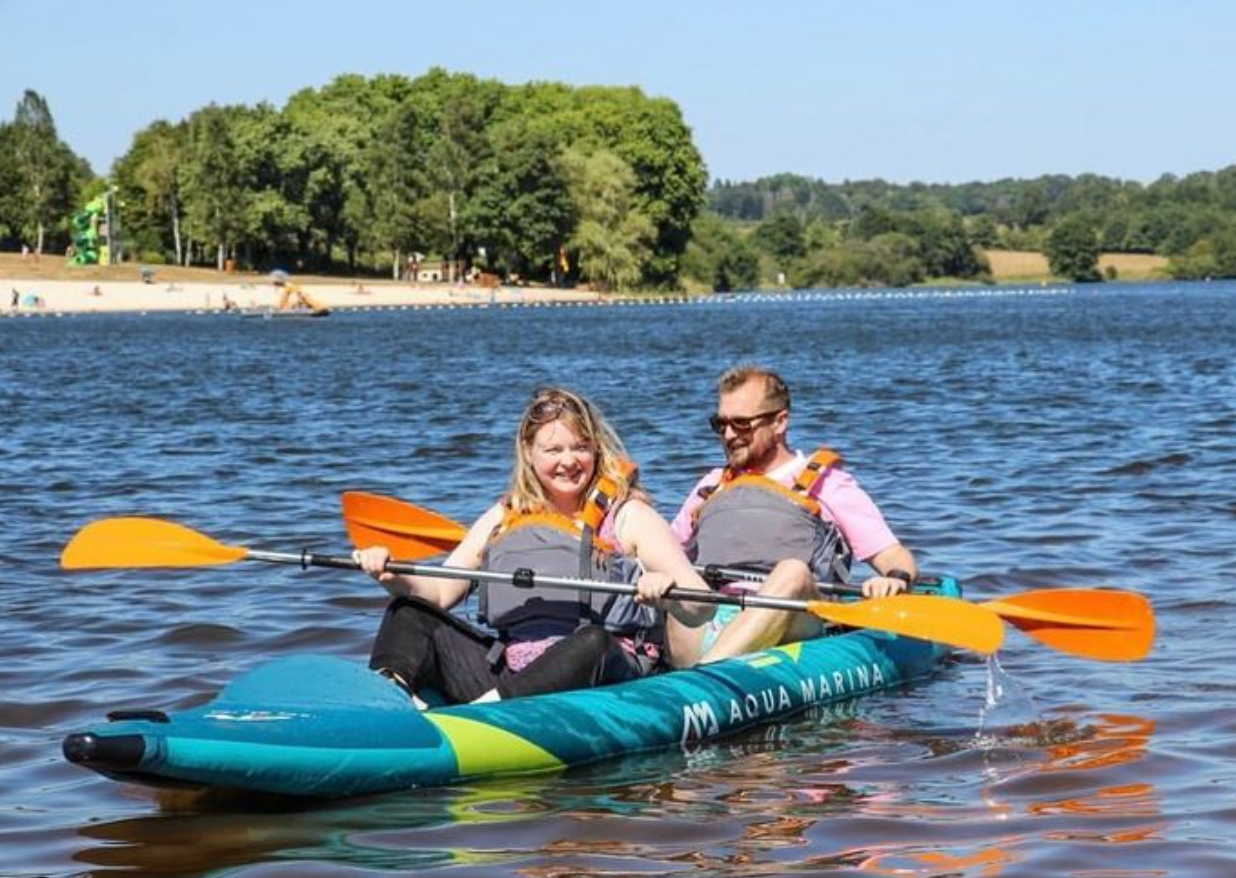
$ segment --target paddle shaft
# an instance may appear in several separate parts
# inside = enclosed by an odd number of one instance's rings
[[[611,594],[632,595],[637,594],[637,588],[632,584],[539,575],[527,568],[509,573],[391,561],[386,566],[386,570],[392,573],[493,583],[509,584],[523,588],[569,589]],[[688,589],[670,588],[665,598],[701,603],[793,611],[810,611],[810,601],[765,597],[743,593],[726,594]],[[350,557],[325,555],[308,552],[286,553],[249,549],[247,555],[250,559],[273,563],[297,565],[305,569],[312,567],[359,570],[361,565]]]
[[[694,568],[710,586],[717,587],[733,582],[763,583],[768,577],[768,572],[747,568],[716,565],[695,565]],[[816,582],[816,586],[821,592],[846,595],[863,596],[862,586],[839,583]]]

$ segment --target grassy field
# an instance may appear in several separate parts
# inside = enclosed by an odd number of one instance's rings
[[[994,278],[1000,283],[1054,281],[1045,255],[1034,251],[1006,251],[990,250],[985,252],[990,262]],[[1168,277],[1166,270],[1168,260],[1164,257],[1150,254],[1113,254],[1101,254],[1099,261],[1099,270],[1104,273],[1109,265],[1116,269],[1118,280],[1129,281],[1159,280]]]

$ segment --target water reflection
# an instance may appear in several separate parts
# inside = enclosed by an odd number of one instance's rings
[[[478,853],[447,844],[449,837],[438,829],[506,823],[542,816],[562,807],[561,803],[552,804],[541,795],[552,777],[409,793],[347,803],[315,806],[285,798],[256,796],[252,793],[161,791],[152,795],[163,813],[85,825],[77,831],[89,843],[74,855],[76,861],[98,868],[88,874],[101,875],[122,871],[134,876],[185,876],[202,874],[204,863],[213,871],[232,866],[293,858],[344,863],[352,867],[388,870],[415,870],[462,861],[477,863]]]

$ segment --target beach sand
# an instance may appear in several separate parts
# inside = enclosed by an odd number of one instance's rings
[[[0,314],[56,314],[122,312],[211,312],[224,310],[225,296],[241,309],[268,309],[279,302],[279,289],[268,279],[223,279],[208,282],[158,281],[149,284],[138,281],[77,280],[7,277],[0,279]],[[467,306],[597,301],[601,296],[594,292],[536,287],[503,287],[487,289],[470,285],[371,283],[297,283],[314,300],[333,310],[380,308]],[[15,291],[18,305],[12,306]]]

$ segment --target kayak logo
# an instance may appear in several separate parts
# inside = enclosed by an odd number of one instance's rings
[[[683,705],[683,727],[681,739],[682,744],[698,741],[719,734],[720,730],[719,722],[711,704],[707,700]]]
[[[818,700],[838,698],[864,691],[885,686],[887,681],[879,665],[875,663],[868,665],[849,666],[831,672],[831,677],[826,673],[821,674],[816,678],[806,678],[800,681],[801,695],[804,703],[812,703]]]

